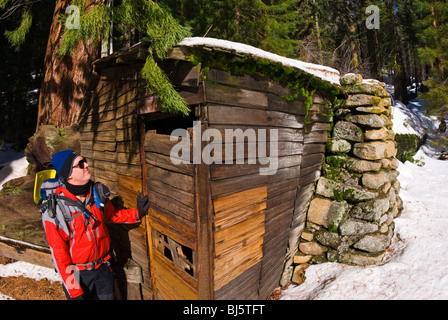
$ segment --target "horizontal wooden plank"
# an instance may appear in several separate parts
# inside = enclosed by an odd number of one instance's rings
[[[306,115],[306,108],[304,102],[296,99],[289,101],[277,95],[270,93],[268,96],[268,104],[269,102],[268,110],[275,111],[285,112],[285,113],[301,115],[303,116]]]
[[[135,126],[137,126],[137,116],[136,114],[132,114],[130,115],[126,115],[123,117],[115,120],[115,126],[117,130],[124,129],[122,128],[127,128]]]
[[[261,187],[255,188],[219,198],[214,199],[213,201],[215,216],[214,218],[215,230],[221,230],[251,218],[266,209],[267,186],[263,186]]]
[[[206,81],[205,84],[205,94],[207,102],[251,108],[264,109],[266,110],[268,106],[268,100],[266,92],[261,92],[234,87],[219,84]]]
[[[290,203],[292,208],[294,206],[294,202],[296,198],[296,196],[297,190],[295,189],[289,190],[285,188],[282,193],[277,194],[276,196],[272,196],[272,193],[268,199],[267,197],[267,206],[268,208],[272,208],[277,206],[281,204]]]
[[[172,171],[193,176],[194,172],[194,164],[190,163],[185,164],[183,163],[174,164],[170,156],[165,155],[152,152],[146,152],[146,159],[148,164],[161,168]]]
[[[170,141],[171,137],[172,136],[168,135],[155,134],[149,131],[145,137],[145,143],[144,148],[146,152],[150,152],[170,156],[172,149],[181,142],[180,138],[174,141]],[[192,140],[190,143],[190,155],[175,154],[178,158],[191,163],[192,161],[193,150],[192,147]]]
[[[116,125],[115,120],[110,121],[94,123],[95,122],[88,122],[80,124],[80,131],[83,132],[98,132],[114,130],[116,129]]]
[[[136,201],[138,194],[142,192],[142,183],[141,179],[129,176],[121,175],[117,175],[117,190],[118,194],[122,199],[124,203],[125,207],[132,208],[138,207]]]
[[[178,216],[191,222],[195,222],[196,218],[195,210],[181,202],[169,196],[164,193],[158,193],[155,189],[151,189],[152,187],[150,183],[147,189],[151,190],[148,195],[151,205],[153,205],[172,213],[173,215]]]
[[[245,246],[238,251],[231,255],[226,255],[222,257],[216,257],[215,261],[214,280],[214,284],[215,290],[217,290],[233,279],[252,267],[260,261],[262,256],[262,247],[263,239],[261,238]]]
[[[309,155],[304,155],[302,158],[302,162],[301,166],[304,168],[314,165],[319,164],[319,163],[322,164],[324,160],[324,154],[313,154]]]
[[[267,120],[267,125],[274,127],[278,127],[293,128],[298,129],[303,128],[304,124],[304,116],[287,113],[283,112],[273,111],[268,111],[266,112]]]
[[[51,255],[50,249],[38,246],[25,242],[7,238],[2,236],[0,239],[0,256],[7,257],[16,260],[24,261],[30,263],[42,266],[49,268],[54,268]]]
[[[306,168],[302,168],[301,171],[299,181],[299,185],[301,186],[305,186],[316,181],[320,177],[322,164],[316,164]]]
[[[295,179],[299,177],[301,168],[298,166],[292,166],[294,167],[290,167],[278,169],[276,173],[272,175],[267,176],[268,182],[269,183],[274,183],[283,180],[291,179]]]
[[[107,180],[116,182],[117,180],[117,173],[115,172],[104,170],[103,170],[97,169],[99,170],[95,170],[95,179],[102,179],[102,178]]]
[[[160,194],[163,194],[168,197],[173,198],[174,201],[177,201],[182,203],[193,209],[194,207],[194,200],[195,196],[193,193],[184,191],[180,189],[173,187],[170,185],[154,179],[148,179],[148,188],[149,192],[156,192]]]
[[[118,174],[135,177],[136,178],[142,179],[142,169],[140,164],[136,165],[137,164],[123,164],[117,163],[116,166],[116,170],[117,174]]]
[[[116,145],[116,151],[120,153],[139,153],[139,143],[137,139],[133,140],[131,140],[123,142],[117,142]]]
[[[155,290],[159,291],[163,298],[169,300],[198,300],[197,281],[191,277],[183,270],[178,267],[171,261],[156,250],[152,250],[153,252],[151,261],[153,270],[155,286]]]
[[[214,272],[215,290],[217,290],[224,285],[260,261],[262,257],[262,249],[264,229],[264,212],[261,213],[248,220],[246,220],[230,227],[215,232],[215,268]]]
[[[328,132],[326,131],[313,131],[305,133],[304,138],[304,143],[308,144],[309,143],[326,143],[328,139]]]
[[[260,211],[258,214],[249,219],[219,230],[215,230],[215,254],[216,260],[227,260],[232,261],[235,259],[245,260],[245,256],[239,256],[239,251],[243,250],[253,242],[258,241],[263,235],[265,231],[264,223],[265,215],[264,211]],[[219,269],[219,264],[216,264],[216,269]]]
[[[267,167],[267,165],[261,166],[258,164],[248,164],[246,159],[245,164],[211,164],[210,169],[211,179],[215,180],[219,180],[234,177],[243,176],[251,174],[259,173],[261,167]]]
[[[313,154],[318,153],[322,153],[322,155],[325,151],[326,145],[321,143],[307,143],[309,144],[305,144],[303,150],[303,155]]]
[[[249,126],[254,125],[263,126],[267,125],[266,110],[244,108],[235,106],[229,106],[214,104],[208,104],[208,108],[209,122],[212,125],[217,124],[221,124],[240,125]]]
[[[211,186],[212,198],[216,198],[249,189],[259,187],[267,184],[267,175],[254,174],[238,177],[226,179],[221,180],[211,181]]]
[[[96,151],[98,150],[94,151],[93,152],[93,159],[98,160],[104,161],[113,162],[117,161],[117,154],[116,152],[100,151]]]
[[[194,193],[194,180],[192,176],[187,175],[171,171],[166,170],[162,168],[148,164],[147,166],[148,174],[148,178],[160,181],[173,187],[190,193]]]
[[[82,132],[80,133],[81,137],[80,140],[84,142],[85,141],[113,142],[117,141],[116,140],[116,131],[114,130],[109,130],[111,131],[93,132],[94,131]]]
[[[116,152],[116,161],[117,163],[126,164],[140,165],[140,154],[138,153],[132,153],[120,152]]]
[[[210,82],[218,83],[235,87],[257,91],[266,92],[268,91],[270,84],[268,80],[259,76],[245,74],[236,76],[227,71],[218,70],[218,69],[211,68],[207,74],[207,80],[212,81]]]
[[[176,214],[163,209],[153,204],[148,211],[148,217],[150,225],[155,229],[161,232],[174,240],[179,243],[195,250],[197,250],[197,230],[196,223],[185,219]]]
[[[219,289],[214,292],[214,298],[217,300],[255,300],[259,298],[258,294],[258,290],[260,277],[261,266],[261,262],[259,262],[226,284]]]
[[[117,144],[114,142],[108,142],[94,141],[92,146],[94,151],[102,151],[115,152],[117,147]]]

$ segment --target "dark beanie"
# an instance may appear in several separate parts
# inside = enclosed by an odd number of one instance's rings
[[[66,181],[67,181],[71,174],[73,166],[74,161],[79,155],[79,153],[78,153],[73,150],[66,150],[64,151],[58,152],[53,155],[51,162],[56,171],[60,177],[61,177]]]

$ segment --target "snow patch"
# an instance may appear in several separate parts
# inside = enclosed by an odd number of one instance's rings
[[[25,176],[27,172],[28,164],[29,164],[25,157],[24,152],[19,152],[12,150],[10,144],[5,144],[4,148],[0,150],[0,191],[2,188],[4,183],[10,180],[21,177]]]
[[[62,282],[61,278],[54,269],[44,267],[20,261],[4,265],[0,265],[0,277],[16,277],[21,276],[34,279],[39,281],[46,278],[50,281],[56,282]]]

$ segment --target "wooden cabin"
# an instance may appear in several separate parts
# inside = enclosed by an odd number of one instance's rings
[[[129,258],[139,266],[141,277],[137,282],[141,299],[266,299],[279,282],[287,258],[294,254],[305,221],[306,211],[314,189],[314,183],[319,176],[331,121],[331,101],[339,89],[332,82],[314,75],[333,72],[325,69],[314,72],[284,66],[280,63],[217,45],[198,42],[174,47],[166,60],[159,62],[191,109],[189,116],[163,112],[139,74],[147,55],[147,46],[143,43],[94,62],[96,76],[91,83],[91,90],[85,101],[80,123],[82,154],[87,157],[95,179],[110,186],[115,201],[120,200],[125,207],[136,207],[136,196],[141,192],[148,194],[151,205],[146,221],[138,226],[128,227],[129,241],[119,238],[120,246],[127,248]],[[224,136],[226,129],[260,132],[267,131],[268,138],[275,138],[278,148],[278,160],[275,174],[259,174],[269,164],[251,161],[248,138],[243,152],[233,152],[234,158],[224,163],[194,162],[194,152],[171,154],[181,141],[202,150],[211,143],[193,133],[203,133],[209,129]],[[310,97],[294,92],[306,92],[300,88],[292,89],[278,79],[272,71],[285,67],[314,94]],[[185,136],[177,138],[170,136],[174,129],[181,129]],[[221,143],[224,155],[226,146],[234,140]],[[250,71],[243,64],[254,66]],[[336,72],[330,76],[338,78]]]

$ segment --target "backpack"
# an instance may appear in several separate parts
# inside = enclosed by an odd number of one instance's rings
[[[60,178],[52,178],[42,182],[40,186],[40,198],[37,205],[42,215],[42,221],[44,224],[46,220],[52,220],[58,228],[62,228],[66,233],[71,236],[71,232],[69,227],[70,221],[82,213],[86,216],[86,225],[90,217],[96,222],[97,218],[93,215],[90,212],[80,200],[76,201],[61,194],[56,194],[56,189],[64,184]],[[108,187],[101,183],[97,182],[92,187],[90,201],[95,204],[103,213],[107,204],[107,201],[110,196],[110,191]],[[79,210],[79,213],[73,216],[70,213],[74,210],[69,207],[74,207]]]

